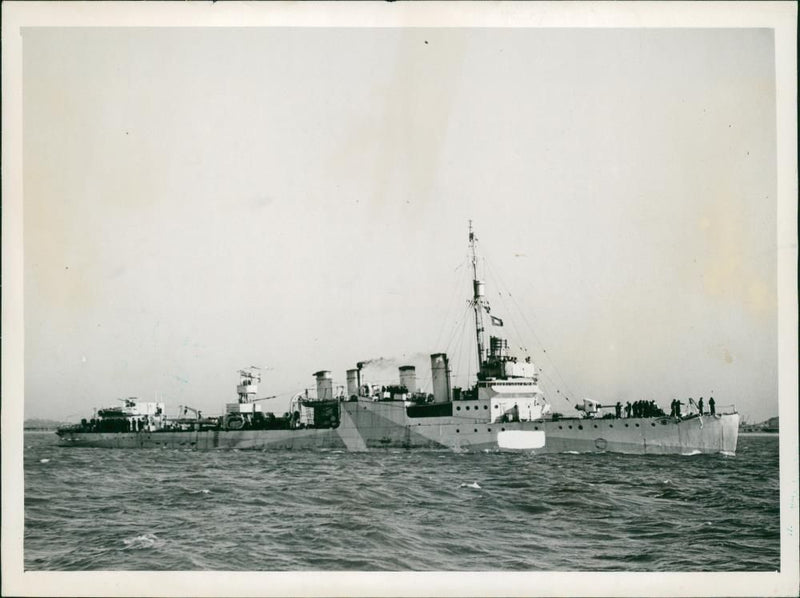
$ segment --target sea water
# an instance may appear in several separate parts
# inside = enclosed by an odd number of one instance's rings
[[[642,456],[611,454],[554,454],[546,455],[390,450],[366,453],[347,452],[127,450],[57,447],[55,434],[25,433],[25,489],[24,561],[26,570],[232,570],[263,571],[298,570],[415,571],[434,570],[605,571],[775,571],[779,569],[779,492],[778,437],[740,437],[737,455]]]

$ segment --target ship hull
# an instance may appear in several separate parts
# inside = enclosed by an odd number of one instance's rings
[[[682,420],[667,417],[651,418],[581,420],[564,420],[544,423],[548,452],[608,452],[638,454],[685,454],[710,453],[735,454],[738,440],[739,414],[705,415]]]
[[[107,432],[64,432],[59,440],[59,446],[136,449],[147,448],[201,450],[230,449],[247,450],[297,450],[347,448],[334,429],[303,429],[301,430],[229,430],[183,431],[130,432],[119,433]]]
[[[59,445],[110,448],[146,448],[208,450],[222,449],[257,450],[335,450],[362,451],[391,448],[445,450],[464,452],[503,451],[541,453],[586,452],[606,452],[640,454],[660,454],[735,453],[738,437],[739,414],[707,415],[688,418],[565,419],[528,422],[490,423],[484,419],[448,416],[415,418],[408,417],[402,403],[353,401],[341,404],[341,422],[335,429],[172,431],[109,433],[65,431],[60,434]]]

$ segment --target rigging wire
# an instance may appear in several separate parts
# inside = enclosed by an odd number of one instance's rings
[[[471,343],[468,344],[469,348],[466,353],[467,355],[467,374],[465,384],[465,388],[469,388],[471,384],[472,378],[472,366],[476,360],[476,356],[473,352],[474,345]],[[476,378],[475,382],[477,385],[477,370],[475,374]]]
[[[490,276],[498,289],[501,286],[495,274],[494,268],[490,266],[488,262],[485,262],[484,268],[488,279]],[[525,338],[518,328],[514,319],[511,319],[511,325],[520,342]],[[509,313],[511,312],[507,308],[507,303],[503,294],[498,291],[498,295],[504,308]],[[520,347],[526,354],[529,353],[527,347]]]
[[[453,341],[455,337],[455,331],[451,338],[451,342],[447,344],[447,353],[451,354],[456,353],[457,357],[456,366],[456,371],[460,371],[461,365],[465,352],[459,349],[464,346],[463,345],[464,334],[467,326],[468,318],[469,305],[467,304],[464,309],[464,311],[460,320],[460,324],[458,342],[455,346],[458,350],[453,350]]]
[[[456,320],[449,338],[445,346],[446,352],[450,352],[450,348],[454,346],[454,341],[456,336],[459,332],[463,335],[463,331],[464,325],[466,318],[466,314],[467,308],[465,308],[464,313],[462,313],[461,317]]]
[[[460,276],[458,276],[449,301],[447,304],[445,316],[442,320],[442,324],[439,332],[436,338],[436,342],[433,346],[438,348],[443,337],[447,323],[452,321],[450,317],[455,310],[457,305],[457,298],[459,294],[463,292],[463,280],[468,269],[464,267],[468,263],[469,256],[466,254],[463,260],[454,270],[455,273],[461,269]]]
[[[546,386],[552,388],[554,392],[546,394],[556,394],[570,402],[570,398],[561,393],[560,387],[564,387],[570,395],[571,393],[565,384],[561,385],[548,374],[546,370],[538,368],[538,376],[546,381]],[[501,286],[498,279],[499,275],[495,273],[495,269],[487,262],[485,265],[485,270],[487,274],[487,279],[490,279],[494,287],[498,288]],[[511,299],[510,293],[497,292],[502,307],[506,313],[513,313],[509,307],[506,295]],[[510,318],[511,325],[517,338],[521,342],[525,337],[517,327],[515,319]],[[529,355],[531,352],[524,346],[518,347],[525,353]],[[517,311],[521,311],[517,306],[513,306]],[[542,352],[546,354],[546,350],[542,346]]]
[[[576,396],[569,387],[560,371],[555,363],[548,355],[544,345],[525,315],[521,307],[509,290],[502,277],[499,271],[492,265],[491,269],[492,273],[498,284],[498,288],[503,288],[506,294],[513,303],[522,318],[523,321],[536,341],[543,354],[561,381],[561,387],[565,389],[569,395]],[[487,252],[483,249],[485,269],[488,274],[490,260],[488,259]],[[564,395],[557,389],[556,392],[569,402],[571,402],[568,396]],[[492,264],[495,261],[491,260]]]
[[[478,362],[478,353],[475,339],[472,335],[476,328],[477,324],[471,302],[467,300],[466,305],[466,313],[465,318],[468,322],[470,326],[470,332],[466,343],[462,342],[460,351],[465,355],[467,366],[467,370],[464,387],[469,388],[477,383],[478,367],[473,370],[473,366]]]
[[[462,347],[466,318],[462,316],[462,320],[459,332],[458,339],[456,347],[458,348]],[[463,360],[463,352],[459,350],[455,352],[456,356],[455,369],[453,373],[460,372],[462,360]],[[447,348],[447,353],[451,354],[454,352],[450,345]],[[456,375],[453,377],[457,377],[457,373]]]
[[[472,350],[473,344],[470,338],[471,334],[467,331],[472,329],[472,322],[470,316],[471,309],[468,302],[466,303],[463,330],[459,345],[460,345],[459,370],[461,373],[461,362],[465,360],[467,373],[463,383],[463,387],[468,387],[470,382],[469,376],[471,371],[471,366],[473,362],[473,354]],[[466,346],[466,350],[463,348]]]
[[[560,385],[543,370],[539,368],[539,375],[546,380],[547,386],[551,386],[557,394],[570,401],[569,397],[562,395],[559,387]],[[500,288],[499,276],[493,266],[490,266],[489,262],[485,262],[485,269],[488,279],[491,279],[494,287]],[[511,313],[506,299],[506,295],[511,299],[510,293],[506,291],[505,296],[502,292],[498,291],[498,295],[502,306],[506,313]],[[511,318],[511,325],[520,342],[525,338],[517,326],[514,318]],[[520,346],[520,349],[527,354],[531,353],[526,346]],[[570,393],[564,382],[563,387]],[[543,354],[547,351],[542,347]],[[520,311],[519,307],[515,306],[518,312]]]

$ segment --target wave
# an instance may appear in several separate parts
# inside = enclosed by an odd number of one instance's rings
[[[241,456],[230,451],[176,452],[57,448],[34,436],[25,460],[25,565],[28,570],[244,570],[255,571],[346,570],[710,571],[775,570],[780,566],[780,541],[778,444],[774,439],[742,438],[737,458],[633,455],[551,454],[538,458],[510,453],[458,455],[441,451],[348,453],[301,451]],[[730,493],[731,487],[747,487],[747,493]],[[542,522],[534,528],[519,522]],[[650,557],[634,558],[639,551]]]
[[[155,548],[161,548],[166,542],[162,539],[158,538],[154,533],[147,533],[130,538],[122,539],[127,549],[135,550]]]

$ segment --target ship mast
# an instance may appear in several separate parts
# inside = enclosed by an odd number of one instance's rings
[[[484,293],[484,283],[478,279],[477,272],[477,257],[475,247],[476,237],[473,231],[472,222],[470,219],[469,224],[469,239],[471,254],[471,260],[473,272],[473,289],[474,293],[472,302],[472,306],[475,314],[476,336],[477,344],[478,366],[479,373],[484,360],[484,341],[483,334],[484,330],[482,310],[485,304]]]

